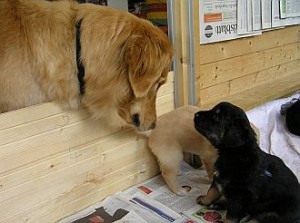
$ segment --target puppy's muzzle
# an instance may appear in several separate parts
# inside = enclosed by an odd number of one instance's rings
[[[194,123],[197,124],[201,122],[201,116],[200,112],[196,112],[198,113],[195,113],[194,118]]]

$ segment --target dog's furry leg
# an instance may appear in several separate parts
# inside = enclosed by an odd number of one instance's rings
[[[251,203],[251,196],[247,196],[247,192],[245,190],[244,192],[240,192],[245,196],[242,196],[238,195],[227,198],[227,206],[226,221],[224,222],[233,223],[237,223],[242,219],[247,216],[247,212],[249,209],[248,203]]]
[[[206,195],[202,195],[197,198],[197,203],[203,205],[207,206],[211,205],[214,202],[218,200],[221,196],[222,195],[219,190],[215,182],[216,181],[213,181],[211,186],[208,191]]]
[[[162,169],[161,173],[166,182],[166,183],[173,193],[174,193],[180,196],[185,195],[186,195],[186,191],[178,185],[177,179],[177,175],[179,171],[179,168],[172,168],[164,166]]]
[[[209,178],[210,179],[212,180],[214,175],[215,170],[215,166],[214,165],[217,158],[217,152],[211,145],[208,147],[212,147],[209,150],[209,152],[206,151],[205,153],[201,154],[201,156],[200,157],[203,163]]]
[[[174,153],[169,154],[165,154],[162,159],[159,160],[160,167],[161,171],[161,173],[166,182],[166,183],[173,193],[177,194],[178,195],[186,195],[186,191],[178,185],[177,176],[180,171],[180,166],[181,162],[183,159],[183,154],[181,153],[177,153],[179,154],[172,152]]]
[[[214,165],[217,158],[218,156],[217,151],[211,144],[206,146],[207,148],[199,150],[199,156],[206,170],[208,176],[212,181],[215,170],[215,166]]]
[[[215,170],[214,167],[212,160],[213,159],[208,159],[208,160],[203,158],[202,161],[206,170],[207,174],[209,179],[213,179],[214,171]]]

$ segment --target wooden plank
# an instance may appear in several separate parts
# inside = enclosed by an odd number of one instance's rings
[[[121,129],[110,128],[110,125],[99,120],[88,119],[88,121],[73,125],[69,125],[52,131],[47,132],[22,140],[14,142],[1,146],[0,147],[0,159],[1,157],[0,167],[1,175],[7,171],[12,171],[16,168],[33,162],[39,160],[68,151],[70,148],[86,144],[94,140],[108,136],[121,130]]]
[[[210,87],[203,89],[199,87],[201,95],[202,102],[213,100],[217,98],[223,97],[241,92],[245,90],[267,82],[275,80],[284,76],[297,73],[299,69],[300,63],[300,59],[290,62],[286,63],[275,66],[268,69],[257,72],[244,76],[239,77],[235,79],[230,80],[226,82],[214,85]]]
[[[13,111],[4,113],[0,113],[0,130],[1,130],[17,126],[18,125],[29,123],[38,120],[52,116],[56,115],[62,112],[62,109],[55,103],[43,103],[43,104],[31,106],[26,108]]]
[[[276,79],[262,83],[262,84],[232,95],[225,94],[220,97],[212,97],[207,100],[198,100],[198,105],[202,108],[210,108],[221,101],[229,101],[238,105],[242,107],[243,109],[248,110],[274,99],[291,93],[300,89],[300,74],[298,70],[297,73],[285,75],[281,78]]]
[[[40,203],[47,201],[51,198],[60,196],[68,191],[70,191],[79,184],[90,182],[101,186],[103,181],[110,181],[113,179],[106,179],[105,176],[110,173],[118,170],[139,160],[152,155],[148,149],[141,146],[142,144],[137,141],[133,141],[131,142],[108,151],[101,152],[101,153],[88,159],[78,162],[66,168],[60,169],[52,173],[36,179],[32,181],[29,181],[16,187],[0,192],[0,216],[4,218],[14,214],[19,210],[25,210]],[[20,200],[25,201],[27,202],[20,202]]]
[[[19,222],[20,219],[24,219],[27,222],[55,222],[66,216],[78,211],[100,201],[107,196],[124,189],[149,178],[157,174],[159,170],[155,160],[152,158],[148,159],[143,159],[124,167],[105,176],[99,186],[96,181],[91,180],[80,183],[70,191],[59,197],[55,197],[45,202],[26,210],[23,210],[15,215],[9,216],[0,220],[4,222]]]
[[[260,71],[256,73],[239,78],[230,81],[230,94],[236,94],[245,90],[262,84],[267,82],[276,80],[285,76],[288,76],[297,73],[299,70],[300,64],[300,60],[294,60],[294,61],[278,65],[265,70]]]
[[[174,109],[174,95],[172,92],[171,94],[167,94],[159,98],[156,103],[157,109],[157,115],[159,116]]]
[[[2,145],[27,138],[40,134],[57,129],[59,129],[65,126],[73,124],[77,122],[81,122],[87,119],[91,115],[85,110],[79,110],[81,111],[76,111],[64,112],[41,119],[29,122],[13,127],[0,131],[0,145]],[[35,112],[31,114],[35,115],[36,110],[34,110]],[[47,110],[43,110],[44,113]]]
[[[120,182],[120,181],[119,177],[116,185],[116,183],[111,184],[111,188],[107,188],[107,190],[103,192],[104,191],[100,190],[96,191],[93,195],[85,197],[79,201],[74,202],[69,204],[63,207],[67,210],[70,211],[74,211],[74,206],[78,208],[76,209],[82,210],[82,205],[87,203],[86,199],[87,201],[88,199],[92,200],[96,200],[93,203],[97,202],[101,199],[96,199],[94,198],[99,198],[102,194],[102,200],[104,198],[108,195],[110,195],[114,193],[134,185],[135,184],[139,183],[156,175],[159,168],[155,168],[155,164],[153,162],[149,161],[146,160],[145,163],[138,163],[144,166],[142,167],[148,168],[144,172],[138,171],[132,175],[128,175],[133,179],[133,182],[126,182],[129,180],[125,180]],[[64,212],[57,206],[55,206],[56,209],[52,212],[51,213],[47,213],[47,215],[40,218],[39,218],[37,222],[48,220],[50,216],[52,216],[53,222],[60,219],[66,215],[66,212]],[[91,205],[92,204],[90,201],[87,207]],[[127,178],[127,174],[129,173],[127,173],[123,175]],[[58,214],[59,212],[60,216]],[[137,163],[136,166],[138,165]]]
[[[300,59],[300,43],[291,44],[261,52],[259,52],[230,59],[209,64],[201,66],[201,72],[197,78],[197,82],[198,81],[202,89],[228,81],[236,78],[267,69],[274,66]]]
[[[212,44],[203,45],[199,45],[200,49],[200,60],[198,60],[201,65],[209,63],[228,59],[240,56],[247,54],[266,50],[279,47],[293,43],[299,42],[300,25],[295,25],[297,26],[292,26],[281,29],[265,32],[261,35],[253,37],[244,38]]]
[[[49,159],[42,162],[34,162],[30,165],[26,167],[23,167],[16,171],[9,172],[0,176],[1,187],[0,188],[0,192],[17,186],[36,179],[40,178],[53,172],[58,170],[63,169],[82,161],[91,158],[104,152],[121,146],[126,145],[136,139],[137,137],[133,130],[119,132],[111,136],[102,139],[96,140],[86,145],[77,147],[71,148],[60,156],[52,158],[53,157],[49,157]]]
[[[165,83],[173,83],[174,81],[174,71],[169,71],[167,79],[167,82]]]
[[[157,93],[157,96],[158,98],[167,94],[173,93],[174,91],[174,83],[170,82],[172,83],[167,83],[161,86],[161,87]]]

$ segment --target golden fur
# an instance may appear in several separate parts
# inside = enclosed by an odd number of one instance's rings
[[[214,171],[214,163],[217,157],[217,151],[205,137],[198,133],[194,127],[194,114],[200,110],[199,107],[193,106],[183,106],[161,116],[157,120],[156,128],[152,130],[148,137],[148,145],[150,149],[157,158],[161,169],[161,173],[170,189],[175,193],[179,195],[182,195],[186,193],[185,189],[181,188],[178,184],[176,177],[180,170],[180,164],[183,159],[183,152],[186,152],[199,155],[209,176],[212,179]]]
[[[66,108],[77,109],[82,103],[97,118],[106,113],[112,114],[117,113],[126,123],[136,126],[139,132],[153,128],[156,117],[155,99],[157,90],[161,84],[165,83],[172,57],[172,46],[166,35],[158,28],[148,22],[128,13],[106,7],[89,4],[80,4],[70,1],[14,0],[0,0],[0,113],[48,101],[56,101]],[[75,38],[75,25],[81,18],[81,60],[85,68],[85,94],[81,96],[79,92],[79,85],[77,75]],[[132,119],[139,117],[138,123]]]

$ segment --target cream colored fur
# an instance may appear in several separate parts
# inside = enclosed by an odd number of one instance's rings
[[[55,101],[59,103],[65,108],[77,109],[81,104],[87,107],[96,119],[106,113],[118,114],[127,124],[133,125],[132,115],[139,114],[140,124],[136,130],[143,131],[152,128],[156,118],[155,98],[158,87],[166,81],[167,75],[172,57],[172,46],[166,35],[158,28],[148,22],[128,13],[106,7],[89,4],[80,4],[70,1],[14,0],[0,0],[0,113],[48,101]],[[82,19],[81,30],[81,59],[85,69],[85,93],[82,97],[79,92],[79,85],[77,77],[75,36],[75,24]]]
[[[183,158],[183,152],[199,155],[206,169],[208,176],[212,179],[214,171],[214,163],[217,157],[217,151],[206,138],[197,132],[194,127],[194,113],[200,110],[199,107],[191,106],[187,105],[176,109],[159,117],[158,116],[156,129],[152,130],[148,137],[148,146],[157,158],[161,169],[161,173],[170,189],[175,193],[179,195],[186,194],[185,190],[178,185],[177,176],[180,170],[180,165]]]

